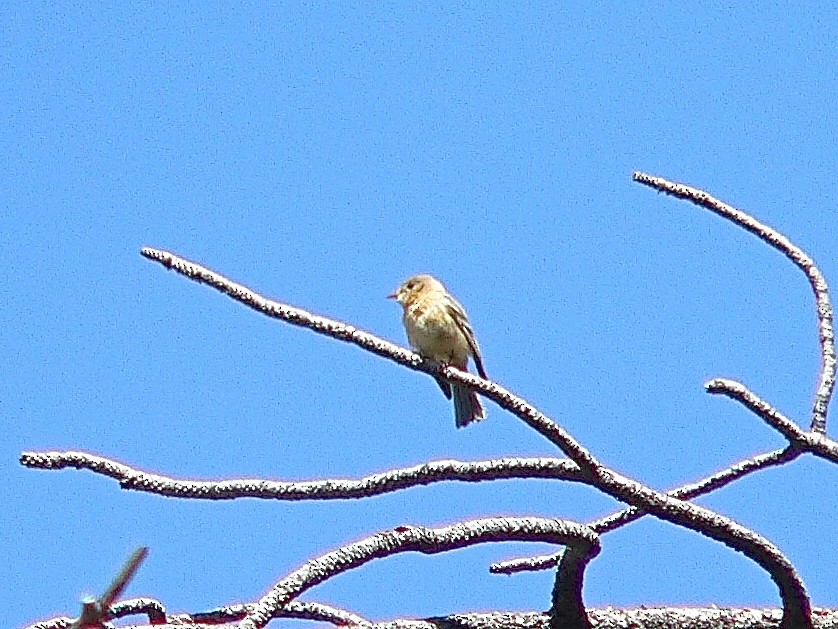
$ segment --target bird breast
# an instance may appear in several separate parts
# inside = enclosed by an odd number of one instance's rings
[[[470,349],[466,338],[454,320],[444,309],[425,303],[420,302],[413,305],[405,314],[404,321],[409,343],[421,354],[433,360],[454,364],[458,366],[465,366],[470,353]]]

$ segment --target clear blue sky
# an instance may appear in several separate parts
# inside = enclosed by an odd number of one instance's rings
[[[276,298],[404,343],[399,306],[383,298],[411,272],[430,271],[445,281],[470,312],[490,376],[539,406],[615,470],[664,490],[783,444],[779,436],[734,403],[704,394],[702,383],[717,375],[737,379],[807,426],[819,362],[813,299],[803,275],[775,251],[715,216],[632,183],[631,171],[641,170],[699,186],[776,227],[809,252],[838,287],[836,8],[832,2],[796,7],[747,3],[503,6],[394,3],[333,8],[330,3],[146,3],[140,8],[14,2],[3,4],[0,149],[2,302],[0,405],[5,428],[0,437],[0,626],[13,627],[58,614],[77,614],[80,594],[101,591],[133,547],[144,543],[152,552],[127,594],[155,596],[173,611],[196,611],[259,598],[276,580],[311,557],[384,528],[410,523],[432,526],[497,514],[560,516],[586,522],[618,506],[589,488],[541,481],[423,487],[358,503],[185,502],[120,490],[114,482],[88,473],[27,471],[16,462],[23,449],[81,449],[164,474],[201,479],[354,477],[429,460],[557,455],[541,437],[490,403],[488,421],[460,432],[434,381],[353,348],[265,318],[141,258],[141,245],[171,249]],[[607,536],[588,574],[584,598],[589,605],[777,605],[771,579],[746,558],[691,532],[647,519]],[[340,605],[375,619],[491,609],[546,609],[553,575],[489,576],[488,564],[547,547],[497,544],[435,557],[408,555],[375,563],[316,588],[303,598]],[[798,567],[816,605],[838,606],[833,542],[838,518],[838,468],[810,457],[745,480],[700,501],[772,539]]]

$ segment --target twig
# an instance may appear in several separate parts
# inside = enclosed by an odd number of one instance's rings
[[[634,172],[633,177],[634,181],[679,198],[687,200],[731,221],[758,237],[785,255],[806,274],[815,296],[817,310],[819,338],[821,349],[821,369],[819,383],[813,403],[812,420],[810,430],[817,433],[825,433],[828,409],[834,391],[836,375],[836,352],[834,339],[833,312],[828,292],[828,286],[823,275],[809,256],[781,233],[755,219],[746,213],[722,202],[703,191],[683,184],[676,183],[640,172]]]
[[[102,627],[104,622],[110,617],[111,606],[125,589],[133,578],[136,572],[148,553],[148,547],[140,547],[129,557],[120,571],[112,581],[103,595],[97,599],[87,597],[83,602],[81,616],[72,624],[72,629],[80,629]]]

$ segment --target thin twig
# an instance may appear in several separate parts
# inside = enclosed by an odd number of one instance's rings
[[[116,576],[100,599],[99,602],[103,609],[109,609],[116,600],[125,590],[148,554],[148,547],[140,547],[130,556],[119,573]]]
[[[242,498],[256,498],[294,501],[305,500],[356,499],[389,493],[402,489],[446,481],[474,482],[526,478],[559,479],[579,482],[583,480],[578,467],[569,460],[550,458],[509,458],[471,462],[448,460],[432,462],[406,468],[390,470],[358,479],[333,479],[291,482],[250,479],[215,481],[183,480],[146,472],[98,455],[82,452],[23,452],[20,458],[21,465],[34,469],[57,470],[69,468],[84,469],[118,480],[122,488],[178,498],[214,500],[226,500]]]
[[[819,339],[821,350],[821,369],[819,382],[813,404],[811,431],[825,434],[828,409],[834,391],[836,376],[836,352],[834,338],[833,313],[826,280],[811,258],[806,253],[778,231],[758,221],[746,213],[722,202],[701,190],[636,171],[633,175],[634,181],[679,198],[690,201],[723,217],[728,219],[761,239],[785,255],[806,274],[815,296],[817,310]]]
[[[140,547],[128,558],[120,571],[114,578],[102,596],[97,599],[89,598],[83,600],[81,616],[72,624],[72,629],[80,629],[96,627],[101,627],[106,620],[110,618],[111,606],[115,600],[125,589],[148,554],[148,547]]]

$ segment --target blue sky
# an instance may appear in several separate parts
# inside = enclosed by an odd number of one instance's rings
[[[36,472],[18,466],[21,450],[83,449],[157,472],[191,479],[353,477],[430,460],[557,455],[551,445],[491,403],[487,422],[457,432],[450,407],[430,379],[353,348],[270,320],[141,258],[141,245],[173,250],[268,295],[404,343],[399,307],[385,298],[405,276],[423,270],[442,278],[470,312],[490,376],[537,405],[615,470],[662,490],[784,445],[779,436],[732,402],[705,394],[701,385],[713,376],[740,379],[784,413],[807,425],[819,360],[812,295],[803,275],[779,254],[718,217],[630,182],[637,169],[700,187],[779,229],[814,257],[829,280],[838,285],[836,7],[828,2],[797,7],[754,3],[524,4],[514,9],[498,4],[316,3],[146,3],[134,8],[62,3],[4,3],[0,94],[2,329],[0,483],[0,627],[19,626],[58,614],[77,614],[80,594],[101,591],[133,547],[147,544],[152,551],[126,596],[152,595],[173,611],[196,611],[259,598],[274,582],[313,556],[385,528],[407,523],[433,526],[489,515],[544,515],[587,521],[617,509],[615,502],[586,487],[534,480],[424,487],[363,501],[303,503],[183,501],[120,491],[114,482],[83,472]],[[778,597],[770,578],[746,558],[696,534],[647,518],[603,538],[603,552],[589,567],[584,597],[588,605],[777,605]],[[548,547],[516,544],[485,546],[436,557],[407,555],[383,560],[319,586],[303,597],[344,607],[375,619],[497,609],[546,609],[553,574],[490,576],[488,564]],[[810,457],[764,472],[699,501],[772,539],[798,567],[816,606],[838,606],[832,546],[838,514],[838,469]]]

